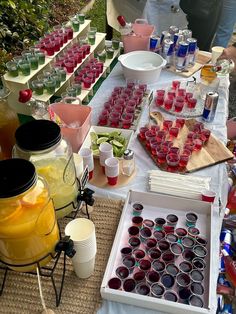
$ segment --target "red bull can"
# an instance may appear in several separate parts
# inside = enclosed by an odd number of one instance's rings
[[[162,47],[162,54],[163,58],[167,61],[166,65],[167,67],[173,64],[174,48],[174,43],[173,41],[169,39],[165,39]]]
[[[188,50],[188,62],[190,65],[194,65],[195,64],[195,60],[197,45],[197,39],[193,38],[189,38],[186,40],[189,45]]]
[[[179,46],[179,42],[182,42],[184,39],[183,33],[182,35],[179,31],[178,33],[174,34],[174,40],[173,38],[174,44],[174,46],[177,48]]]
[[[177,71],[182,71],[184,70],[186,66],[187,58],[188,46],[189,46],[187,42],[181,41],[183,42],[179,42],[179,44],[178,48],[176,52],[176,59],[175,66]]]
[[[184,35],[184,39],[186,42],[187,39],[192,37],[192,31],[188,29],[184,29],[183,28],[182,33]]]
[[[205,102],[204,104],[204,108],[202,116],[202,120],[206,122],[212,122],[214,119],[216,111],[219,95],[217,92],[208,92],[206,96]]]
[[[163,45],[165,39],[170,39],[171,38],[171,34],[167,31],[162,31],[160,39],[160,45]]]
[[[157,52],[160,41],[160,37],[158,36],[154,36],[154,35],[150,37],[150,51],[154,51]]]

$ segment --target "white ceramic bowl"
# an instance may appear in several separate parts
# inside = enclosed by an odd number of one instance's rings
[[[166,65],[166,61],[159,55],[153,52],[149,51],[134,51],[121,55],[120,55],[118,59],[122,65],[123,73],[126,79],[136,80],[140,80],[144,83],[153,83],[157,82],[161,72],[162,68]]]

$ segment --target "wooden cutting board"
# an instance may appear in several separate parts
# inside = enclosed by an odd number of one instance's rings
[[[219,140],[215,136],[211,134],[207,144],[205,144],[201,150],[197,152],[193,152],[185,170],[183,170],[183,173],[188,173],[196,171],[216,164],[224,162],[233,158],[234,156],[230,150]],[[188,132],[189,132],[196,121],[195,119],[187,119],[184,126],[179,133],[178,138],[174,142],[174,146],[178,146],[178,147],[182,148],[187,137]],[[150,115],[158,125],[162,126],[162,123],[164,119],[160,112],[151,112]],[[149,152],[150,157],[155,161],[155,160]],[[145,145],[141,141],[141,144]]]
[[[171,72],[179,75],[185,77],[189,77],[193,75],[196,72],[201,69],[202,66],[207,63],[211,60],[211,53],[203,52],[204,51],[199,51],[197,55],[195,65],[191,67],[186,70],[183,71],[185,72],[176,72],[174,65],[169,68],[166,69]]]

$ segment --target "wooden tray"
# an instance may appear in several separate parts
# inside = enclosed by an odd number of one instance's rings
[[[188,173],[196,171],[216,164],[224,162],[233,158],[234,156],[226,146],[219,140],[215,137],[212,133],[206,145],[205,144],[201,150],[197,152],[193,152],[189,161],[187,165],[186,169],[183,169],[179,172],[184,173]],[[184,126],[180,132],[177,139],[174,141],[174,145],[179,147],[183,147],[183,144],[187,136],[187,134],[196,121],[195,119],[187,119]],[[160,125],[162,124],[163,118],[162,114],[158,112],[151,112],[150,115],[152,119],[154,119],[157,124]],[[147,153],[154,161],[157,166],[155,159],[150,152],[146,150],[144,141],[139,139],[140,142],[145,149]],[[166,166],[164,166],[159,168],[166,171]]]
[[[182,72],[176,71],[175,67],[173,66],[172,65],[169,69],[168,67],[167,70],[176,74],[176,73],[180,75],[181,76],[185,77],[189,77],[193,75],[196,72],[201,69],[202,66],[207,63],[211,60],[211,53],[203,52],[204,51],[199,51],[197,55],[195,65],[190,68],[187,69]]]

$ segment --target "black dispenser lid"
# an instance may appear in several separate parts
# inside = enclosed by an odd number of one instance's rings
[[[22,159],[16,158],[12,158],[14,159],[9,159],[0,161],[0,198],[4,198],[11,197],[18,195],[26,191],[36,182],[37,178],[36,171],[34,165],[29,161]]]
[[[47,120],[35,120],[26,123],[22,125],[16,130],[15,134],[16,142],[19,147],[24,150],[31,151],[38,151],[47,149],[53,146],[58,143],[61,139],[61,131],[59,126],[54,122]]]

